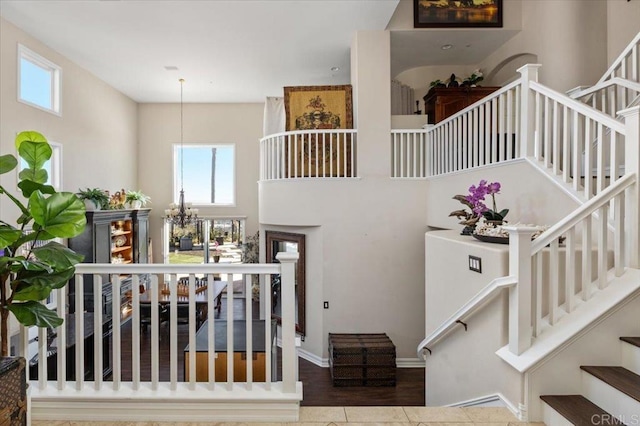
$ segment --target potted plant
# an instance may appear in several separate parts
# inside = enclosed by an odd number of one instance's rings
[[[138,209],[145,206],[148,203],[150,203],[150,197],[146,195],[140,191],[127,190],[125,193],[125,200],[129,205],[130,208],[134,209]]]
[[[76,195],[77,195],[79,199],[84,201],[85,207],[87,211],[100,210],[104,209],[108,209],[110,199],[107,192],[98,188],[88,188],[84,190],[79,190]]]
[[[26,201],[22,200],[0,185],[0,196],[6,196],[21,212],[14,225],[0,219],[0,357],[7,357],[9,353],[9,317],[11,312],[18,322],[26,326],[49,327],[56,328],[64,321],[40,302],[49,296],[52,290],[64,287],[75,272],[75,266],[83,258],[63,245],[52,240],[42,246],[41,242],[58,238],[71,238],[83,232],[86,222],[84,205],[74,193],[56,191],[52,186],[46,184],[48,177],[43,165],[51,157],[52,151],[45,137],[36,132],[28,131],[19,133],[15,141],[19,155],[28,165],[19,174],[18,187]],[[17,167],[18,161],[12,154],[0,155],[0,174],[9,173]],[[9,392],[0,381],[0,393]],[[20,387],[11,383],[13,389]]]

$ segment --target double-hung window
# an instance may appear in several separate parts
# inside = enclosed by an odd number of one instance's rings
[[[59,66],[39,55],[22,45],[18,45],[18,100],[33,107],[53,113],[61,116],[60,99],[61,69]]]

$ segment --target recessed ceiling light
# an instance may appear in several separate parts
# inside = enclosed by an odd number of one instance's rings
[[[448,50],[452,48],[454,46],[451,44],[444,44],[446,45],[442,45],[441,48],[443,50]]]
[[[332,69],[330,70],[335,72],[340,70],[340,68],[336,66],[335,66],[331,68]]]
[[[178,67],[176,66],[164,66],[165,70],[170,71],[177,71],[178,69]]]

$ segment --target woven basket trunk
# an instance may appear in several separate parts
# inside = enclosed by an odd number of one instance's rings
[[[22,426],[26,425],[27,415],[26,382],[25,367],[26,363],[24,358],[16,358],[8,357],[6,358],[0,358],[0,426]]]
[[[396,386],[396,348],[386,334],[339,334],[329,333],[330,370],[334,386]]]

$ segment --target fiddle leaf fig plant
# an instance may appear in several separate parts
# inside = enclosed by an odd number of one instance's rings
[[[62,244],[51,240],[55,238],[71,238],[83,232],[86,222],[84,205],[74,193],[58,192],[51,186],[46,184],[49,176],[43,166],[51,158],[52,150],[45,137],[38,132],[27,131],[19,134],[15,141],[19,156],[23,159],[27,166],[20,171],[18,187],[22,193],[24,201],[0,184],[0,198],[9,198],[21,213],[14,224],[0,219],[0,356],[8,356],[9,330],[9,314],[13,313],[18,322],[26,326],[49,327],[59,327],[63,321],[54,310],[50,310],[40,302],[49,297],[52,290],[64,287],[75,272],[75,265],[83,260],[83,256],[77,254]],[[19,165],[18,160],[12,154],[0,155],[0,174],[9,173]]]

